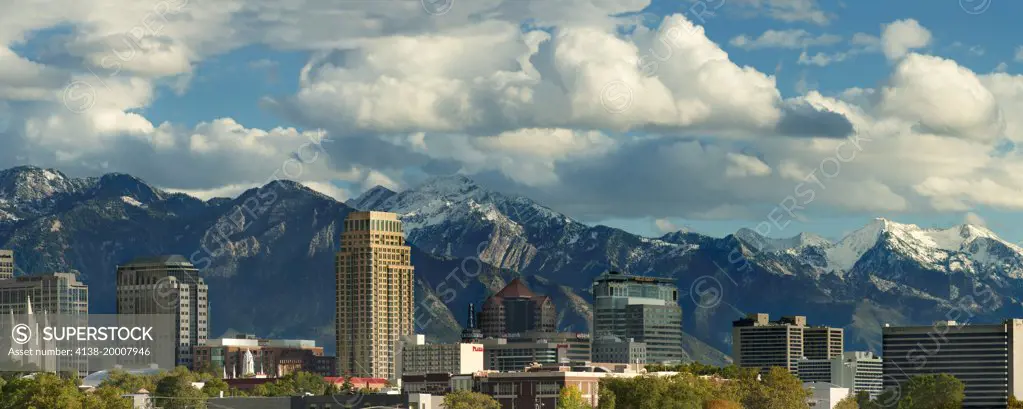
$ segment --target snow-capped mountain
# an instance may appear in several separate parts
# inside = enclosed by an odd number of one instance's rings
[[[978,226],[966,225],[934,230],[878,218],[835,242],[811,233],[801,233],[789,238],[767,238],[750,229],[741,229],[733,235],[719,239],[694,233],[676,232],[657,238],[642,237],[609,227],[585,225],[530,200],[487,190],[466,177],[447,177],[433,180],[381,200],[355,199],[350,202],[355,208],[397,212],[403,220],[410,241],[428,251],[454,257],[473,257],[479,250],[483,260],[522,273],[553,277],[585,294],[593,276],[610,269],[678,278],[681,291],[688,291],[702,277],[713,277],[725,296],[708,309],[706,300],[688,297],[687,325],[702,340],[727,351],[731,321],[738,314],[751,311],[819,315],[818,323],[854,327],[870,321],[861,314],[870,313],[875,321],[883,318],[892,322],[931,322],[943,306],[954,305],[957,292],[990,290],[1001,296],[978,310],[1000,311],[1005,308],[1021,309],[1016,284],[1023,275],[1023,249]],[[876,341],[875,328],[851,331],[851,337],[869,344]],[[908,313],[900,309],[920,301],[927,308]],[[366,197],[379,196],[373,189]]]
[[[996,322],[1007,317],[1023,317],[1023,251],[985,228],[969,225],[930,229],[878,219],[834,242],[806,232],[783,239],[764,237],[747,228],[720,239],[690,232],[673,232],[657,238],[643,237],[610,227],[584,224],[524,197],[492,191],[463,176],[441,177],[398,193],[379,186],[343,204],[290,181],[275,182],[233,198],[205,200],[163,192],[130,175],[111,174],[96,178],[70,178],[55,170],[26,167],[0,171],[0,219],[0,248],[14,248],[18,273],[77,270],[90,288],[90,307],[94,313],[113,313],[115,266],[140,255],[181,254],[193,260],[211,286],[213,334],[229,329],[280,337],[317,339],[329,349],[333,346],[333,262],[343,219],[352,209],[393,211],[401,215],[413,252],[417,290],[417,322],[428,336],[441,340],[456,337],[466,304],[480,301],[515,276],[524,276],[534,291],[552,296],[558,308],[560,329],[585,332],[592,321],[589,290],[594,277],[610,269],[676,279],[679,288],[688,348],[693,358],[722,364],[730,347],[731,321],[748,312],[764,312],[776,315],[806,314],[811,323],[845,327],[849,348],[878,348],[881,324],[925,324],[965,308],[973,322]],[[253,200],[261,205],[253,212]]]
[[[0,223],[16,221],[28,217],[32,217],[51,209],[63,195],[72,194],[83,191],[89,183],[85,180],[79,179],[73,179],[56,170],[24,166],[0,171]]]

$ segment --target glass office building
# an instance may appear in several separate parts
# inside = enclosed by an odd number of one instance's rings
[[[597,277],[593,284],[594,306],[593,338],[613,336],[623,339],[629,339],[646,344],[646,359],[648,363],[680,363],[685,355],[682,348],[682,310],[678,303],[678,290],[672,279],[637,276],[612,271]]]

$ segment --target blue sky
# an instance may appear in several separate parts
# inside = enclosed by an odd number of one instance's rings
[[[10,149],[0,153],[0,167],[28,164],[58,168],[76,177],[117,171],[135,174],[163,188],[204,197],[235,194],[278,173],[304,142],[327,136],[324,159],[309,160],[295,180],[342,200],[378,184],[402,190],[436,174],[463,173],[496,190],[526,195],[587,223],[602,223],[653,237],[680,227],[719,236],[762,223],[799,186],[801,174],[825,162],[843,139],[866,134],[876,139],[834,178],[783,228],[776,224],[769,236],[789,236],[808,230],[835,239],[878,216],[929,227],[969,222],[984,224],[1011,241],[1023,240],[1018,213],[1023,206],[1023,176],[1018,176],[1015,146],[1023,135],[1015,114],[1023,107],[1021,32],[1013,18],[1023,13],[1023,3],[964,0],[957,2],[821,2],[810,0],[624,1],[610,5],[590,0],[545,3],[528,0],[488,0],[478,4],[454,3],[449,12],[433,15],[411,0],[386,5],[352,2],[291,8],[261,0],[224,0],[216,5],[165,0],[112,6],[103,13],[91,13],[72,2],[61,10],[24,9],[0,18],[0,54],[13,57],[0,62],[0,137]],[[637,73],[636,57],[663,45],[675,48],[647,79]],[[608,109],[604,92],[619,82],[628,90],[628,109]],[[669,44],[666,29],[697,24],[705,30]],[[629,30],[630,16],[643,16],[645,29]],[[129,44],[132,58],[110,59]],[[701,22],[698,10],[716,9]],[[131,44],[118,40],[141,33]]]

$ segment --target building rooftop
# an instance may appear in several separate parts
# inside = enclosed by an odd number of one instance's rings
[[[667,284],[674,285],[675,281],[673,278],[645,276],[634,275],[617,271],[609,271],[595,278],[595,282],[631,282],[644,283]]]
[[[207,341],[205,346],[212,347],[249,347],[253,348],[262,347],[295,348],[315,348],[316,344],[314,340],[299,340],[277,339],[265,339],[247,338],[228,338],[214,339]]]
[[[82,379],[81,387],[90,388],[98,387],[101,383],[109,378],[111,370],[101,370],[88,375]],[[132,375],[144,375],[146,376],[158,374],[166,370],[155,367],[148,368],[125,370],[120,368],[116,368],[112,370],[120,370]]]
[[[501,290],[494,295],[494,297],[505,298],[533,298],[535,295],[522,280],[521,278],[515,278],[510,282]]]
[[[147,256],[139,257],[126,264],[126,266],[137,265],[164,264],[174,264],[179,265],[184,264],[191,265],[191,263],[184,257],[180,255],[162,255],[158,256]]]

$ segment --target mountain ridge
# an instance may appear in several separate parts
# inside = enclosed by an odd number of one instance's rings
[[[466,303],[478,303],[515,277],[525,277],[534,291],[550,295],[558,307],[560,329],[586,332],[592,320],[589,291],[593,277],[608,270],[675,278],[680,288],[689,357],[719,364],[727,363],[732,320],[749,312],[808,315],[811,323],[845,327],[850,348],[877,349],[880,323],[930,323],[959,304],[960,294],[989,290],[993,297],[969,308],[979,321],[1022,315],[1020,286],[1023,264],[1020,248],[984,228],[965,224],[946,229],[929,229],[878,219],[834,242],[808,232],[782,239],[763,237],[746,228],[721,238],[683,231],[647,238],[614,227],[586,225],[524,197],[491,191],[462,176],[434,178],[398,193],[380,186],[342,203],[292,181],[275,181],[232,198],[202,200],[179,193],[167,193],[127,174],[110,174],[95,178],[69,178],[56,171],[30,167],[0,171],[0,187],[5,179],[20,181],[0,193],[0,211],[19,212],[17,218],[0,219],[0,247],[15,249],[19,274],[77,269],[90,286],[90,306],[95,313],[112,312],[115,266],[141,254],[181,254],[201,268],[211,287],[213,334],[232,329],[273,337],[312,338],[333,350],[333,254],[337,249],[343,219],[352,209],[396,211],[402,217],[416,268],[417,316],[427,316],[421,331],[438,340],[456,340]],[[711,283],[718,292],[702,292],[699,283]],[[451,280],[459,272],[472,280]]]

